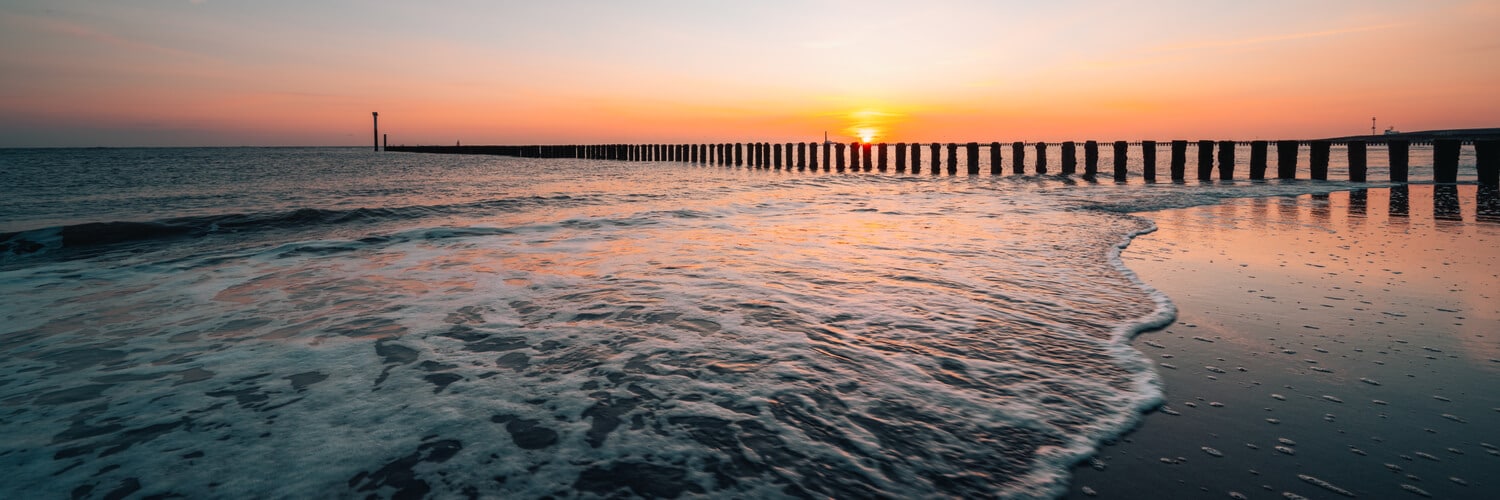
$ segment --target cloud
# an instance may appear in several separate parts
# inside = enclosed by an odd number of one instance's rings
[[[1230,40],[1215,40],[1192,42],[1161,46],[1150,49],[1151,51],[1160,52],[1193,50],[1235,47],[1305,39],[1330,37],[1355,33],[1383,30],[1399,26],[1395,23],[1310,32],[1263,36]]]
[[[55,34],[137,52],[153,53],[172,57],[205,60],[212,59],[205,55],[121,36],[85,25],[53,18],[12,14],[4,14],[4,21],[8,24],[28,27]]]

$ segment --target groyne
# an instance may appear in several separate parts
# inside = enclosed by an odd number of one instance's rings
[[[956,143],[877,143],[766,143],[535,145],[387,146],[385,151],[439,154],[494,155],[537,158],[570,158],[627,161],[672,162],[774,169],[845,171],[887,171],[890,165],[888,151],[895,149],[895,172],[924,173],[922,146],[927,145],[931,159],[927,171],[933,174],[957,175],[960,148],[964,151],[966,173],[979,176],[981,149],[988,149],[991,175],[1002,174],[1006,146],[997,141]],[[1329,180],[1330,151],[1338,144],[1346,149],[1349,182],[1368,182],[1368,153],[1371,147],[1386,147],[1390,177],[1379,181],[1408,182],[1411,146],[1426,144],[1398,138],[1377,142],[1359,140],[1195,141],[1194,180],[1267,179],[1268,172],[1281,179]],[[1167,181],[1188,181],[1188,140],[1156,141],[1108,141],[1113,151],[1112,179],[1124,183],[1130,175],[1127,166],[1130,158],[1138,154],[1145,167],[1139,172],[1146,182],[1158,182],[1157,161],[1159,152],[1167,153]],[[1473,146],[1479,185],[1500,186],[1500,140],[1433,139],[1433,182],[1440,184],[1457,183],[1460,150],[1467,144]],[[1049,152],[1059,145],[1061,175],[1077,175],[1079,141],[1065,141],[1060,144],[1016,142],[1010,143],[1011,174],[1049,174]],[[1099,141],[1082,141],[1084,178],[1099,178]],[[1248,172],[1236,172],[1236,157],[1248,148]],[[1300,156],[1303,149],[1308,151],[1305,166]],[[1274,148],[1275,172],[1269,172]],[[1027,151],[1034,155],[1028,172]],[[823,162],[818,161],[820,147]]]

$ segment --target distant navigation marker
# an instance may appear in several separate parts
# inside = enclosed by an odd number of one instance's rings
[[[379,152],[380,150],[380,135],[378,129],[378,112],[372,112],[373,127],[373,131],[374,151]]]

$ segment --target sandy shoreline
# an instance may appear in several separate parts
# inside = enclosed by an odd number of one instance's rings
[[[1076,468],[1069,498],[1343,498],[1493,498],[1500,464],[1500,282],[1500,229],[1488,207],[1476,209],[1476,187],[1460,185],[1456,205],[1445,188],[1414,184],[1405,203],[1389,189],[1293,197],[1232,200],[1219,205],[1141,214],[1157,223],[1158,232],[1137,238],[1121,256],[1128,267],[1175,302],[1179,319],[1167,329],[1140,335],[1133,344],[1159,365],[1168,404],[1145,417],[1139,427]]]

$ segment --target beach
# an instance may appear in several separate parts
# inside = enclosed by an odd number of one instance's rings
[[[1068,498],[1494,498],[1500,456],[1500,394],[1493,389],[1500,378],[1500,229],[1491,206],[1476,207],[1476,186],[1415,186],[1313,195],[1227,200],[1219,204],[1138,214],[1155,222],[1158,231],[1136,238],[1122,254],[1123,263],[1149,285],[1169,296],[1179,311],[1175,322],[1164,330],[1140,334],[1132,344],[1156,362],[1164,388],[1166,405],[1144,417],[1137,429],[1103,446],[1095,457],[1078,464]]]

